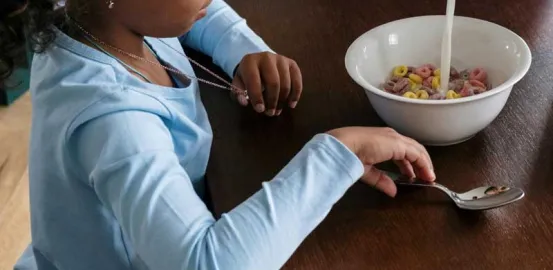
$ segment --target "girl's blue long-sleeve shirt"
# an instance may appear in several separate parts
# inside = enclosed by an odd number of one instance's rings
[[[212,133],[206,112],[201,102],[197,80],[185,88],[172,88],[149,84],[138,79],[112,58],[57,31],[55,43],[44,53],[35,55],[32,66],[31,90],[33,110],[29,165],[32,233],[32,243],[19,260],[16,269],[82,269],[101,270],[119,269],[207,269],[242,270],[279,269],[311,231],[317,226],[346,191],[363,173],[363,165],[350,150],[332,136],[318,134],[272,179],[262,179],[259,191],[216,221],[202,200],[204,175],[210,152]],[[230,75],[245,54],[271,50],[224,1],[214,0],[208,8],[208,16],[200,21],[183,37],[163,40],[181,53],[183,43],[208,55]],[[155,38],[146,38],[159,57],[187,74],[194,74],[189,61]]]

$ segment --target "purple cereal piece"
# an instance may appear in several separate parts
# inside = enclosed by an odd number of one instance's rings
[[[486,89],[481,87],[472,87],[472,92],[473,90],[474,94],[478,94],[482,93],[486,91]]]
[[[450,89],[455,91],[458,92],[463,88],[465,81],[461,79],[458,79],[451,81],[448,86],[449,88]]]
[[[465,69],[466,70],[464,70],[459,73],[459,77],[464,80],[468,80],[469,79],[470,71]]]
[[[454,80],[459,78],[459,73],[454,67],[450,67],[450,81]]]
[[[397,94],[400,95],[402,95],[409,91],[411,91],[410,86],[411,85],[407,85],[405,86],[401,89],[399,90]]]
[[[409,79],[405,78],[402,78],[396,83],[393,89],[394,92],[399,92],[405,88],[405,87],[409,87]]]
[[[390,80],[389,80],[385,83],[384,83],[382,87],[383,87],[385,91],[392,92],[393,92],[394,86],[395,86],[395,82],[394,82]]]
[[[437,94],[430,95],[429,98],[429,99],[434,100],[442,100],[446,98],[439,93],[435,93]]]
[[[394,76],[391,76],[390,80],[395,83],[399,81],[399,80],[403,78],[403,77],[392,75]]]
[[[423,87],[422,85],[421,90],[425,90],[429,95],[432,95],[438,93],[438,91],[437,90],[430,87],[424,86]]]

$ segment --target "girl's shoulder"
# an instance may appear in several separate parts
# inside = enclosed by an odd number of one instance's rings
[[[93,119],[116,112],[129,111],[137,111],[148,112],[171,120],[172,114],[161,97],[153,92],[146,89],[140,89],[141,85],[133,81],[126,70],[92,49],[87,47],[80,47],[80,44],[73,44],[56,40],[46,51],[34,55],[32,64],[30,93],[32,97],[34,120],[36,122],[48,123],[50,127],[56,127],[65,130],[66,137],[71,135],[79,126]]]

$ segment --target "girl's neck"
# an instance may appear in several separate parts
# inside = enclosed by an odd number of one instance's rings
[[[148,50],[144,45],[144,36],[134,32],[120,23],[113,19],[116,16],[104,16],[100,15],[88,16],[86,13],[78,17],[73,17],[70,11],[67,11],[69,15],[90,34],[99,40],[114,47],[118,48],[128,53],[136,55],[140,57],[146,57],[150,54]],[[80,41],[90,45],[88,41],[84,37],[86,34],[81,31],[78,27],[72,26],[75,33],[74,37]],[[109,51],[124,58],[127,58],[111,48],[104,48]]]

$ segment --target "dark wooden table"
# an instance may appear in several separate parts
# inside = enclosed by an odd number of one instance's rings
[[[516,85],[504,110],[491,126],[469,141],[455,146],[429,148],[440,182],[460,192],[484,184],[497,183],[522,187],[527,196],[517,203],[498,209],[482,212],[458,211],[448,198],[434,190],[400,188],[397,198],[391,199],[360,183],[353,186],[333,209],[329,215],[305,241],[285,265],[283,269],[553,269],[553,0],[463,0],[457,2],[457,14],[485,19],[507,27],[519,34],[529,43],[533,54],[532,67],[524,79]],[[362,33],[380,24],[405,17],[445,13],[445,1],[315,0],[227,0],[274,50],[296,60],[302,69],[305,89],[303,97],[296,110],[283,112],[279,118],[268,118],[255,114],[250,108],[242,109],[230,101],[228,93],[207,87],[202,90],[215,133],[213,149],[208,171],[208,179],[216,215],[227,212],[261,188],[260,182],[271,179],[313,135],[338,127],[353,125],[384,126],[371,107],[362,89],[349,78],[344,67],[344,55],[349,44]]]

